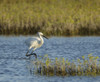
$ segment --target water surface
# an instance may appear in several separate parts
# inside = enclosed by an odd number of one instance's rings
[[[99,82],[100,80],[100,76],[93,77],[91,76],[71,76],[67,77],[66,75],[65,77],[59,76],[43,76],[35,74],[31,74],[29,67],[30,61],[25,55],[26,51],[27,53],[27,47],[24,42],[27,38],[32,37],[30,36],[17,36],[19,37],[13,36],[8,37],[4,36],[0,36],[0,82],[66,82],[64,81],[71,82],[79,82],[77,81],[86,82]],[[95,56],[99,56],[100,58],[100,37],[52,37],[48,40],[45,39],[45,42],[43,46],[35,51],[35,54],[36,52],[38,56],[39,55],[44,56],[42,55],[48,54],[51,59],[54,59],[56,57],[61,58],[59,57],[64,57],[66,59],[68,58],[70,61],[74,59],[81,58],[82,55],[86,56],[91,53]]]

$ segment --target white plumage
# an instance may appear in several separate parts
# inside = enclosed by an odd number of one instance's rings
[[[30,53],[32,54],[33,53],[35,49],[39,48],[43,45],[44,41],[43,38],[44,36],[46,38],[43,34],[42,32],[38,32],[37,35],[37,37],[33,37],[26,40],[25,42],[26,44],[29,48],[29,49],[26,54],[27,57],[28,55],[28,51],[29,53],[30,49],[32,49],[34,50]],[[42,36],[43,36],[43,37],[42,37]]]

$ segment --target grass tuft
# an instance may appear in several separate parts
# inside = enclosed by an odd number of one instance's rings
[[[54,76],[52,75],[63,76],[84,76],[82,75],[87,76],[93,76],[100,75],[100,58],[98,56],[94,57],[96,56],[92,56],[92,54],[90,54],[86,57],[82,56],[82,58],[76,60],[70,61],[68,59],[62,58],[56,58],[53,60],[52,60],[47,56],[49,55],[45,55],[41,60],[41,58],[36,60],[37,61],[33,61],[33,65],[35,69],[36,68],[37,69],[31,70],[38,74],[43,75],[47,75]]]

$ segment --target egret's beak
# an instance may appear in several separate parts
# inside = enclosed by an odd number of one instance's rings
[[[44,38],[49,39],[47,37],[43,35]]]

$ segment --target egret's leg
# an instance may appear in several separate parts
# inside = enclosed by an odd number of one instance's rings
[[[34,52],[36,48],[34,48],[31,53],[32,55],[33,53]]]
[[[36,60],[37,58],[37,54],[35,53],[32,54],[35,56]]]
[[[34,55],[35,57],[36,59],[37,57],[36,53],[32,53],[34,52],[36,48],[34,48],[31,53],[30,55]]]
[[[29,49],[26,54],[26,56],[30,56],[28,54],[30,50],[31,49]]]
[[[37,60],[37,54],[36,53],[32,53],[28,56],[34,55]]]

